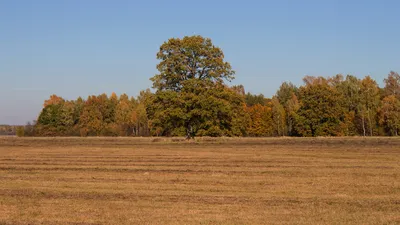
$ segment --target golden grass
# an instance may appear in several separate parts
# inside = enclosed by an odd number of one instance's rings
[[[400,139],[396,138],[200,138],[189,143],[180,138],[9,138],[0,138],[0,224],[271,224],[400,224]]]

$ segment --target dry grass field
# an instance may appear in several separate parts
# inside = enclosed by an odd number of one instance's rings
[[[400,224],[400,138],[234,138],[200,138],[193,142],[186,142],[181,139],[145,138],[0,138],[0,224]]]

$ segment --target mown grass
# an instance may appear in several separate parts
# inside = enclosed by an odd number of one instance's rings
[[[272,224],[400,224],[400,139],[396,138],[200,138],[190,142],[180,138],[9,138],[0,138],[0,224]]]

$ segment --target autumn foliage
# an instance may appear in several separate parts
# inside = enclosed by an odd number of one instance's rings
[[[338,75],[331,77],[303,77],[304,84],[298,87],[288,82],[283,83],[272,98],[246,93],[243,85],[230,86],[225,82],[234,79],[234,72],[229,63],[224,61],[222,50],[212,44],[211,40],[200,36],[192,36],[181,39],[177,38],[170,39],[161,46],[157,56],[160,62],[157,66],[159,73],[152,77],[154,92],[148,90],[142,91],[138,97],[130,97],[125,94],[118,96],[114,93],[109,96],[105,94],[70,101],[53,94],[45,103],[36,123],[25,135],[50,136],[185,136],[189,138],[196,136],[348,136],[398,135],[400,131],[400,75],[392,71],[384,81],[385,85],[382,89],[369,75],[361,79],[351,75],[344,76]]]

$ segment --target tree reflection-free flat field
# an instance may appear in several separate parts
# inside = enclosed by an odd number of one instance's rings
[[[0,223],[11,224],[156,224],[264,224],[272,223],[293,224],[353,224],[400,223],[400,138],[225,138],[217,139],[203,137],[189,143],[183,139],[145,138],[28,138],[0,137]]]

